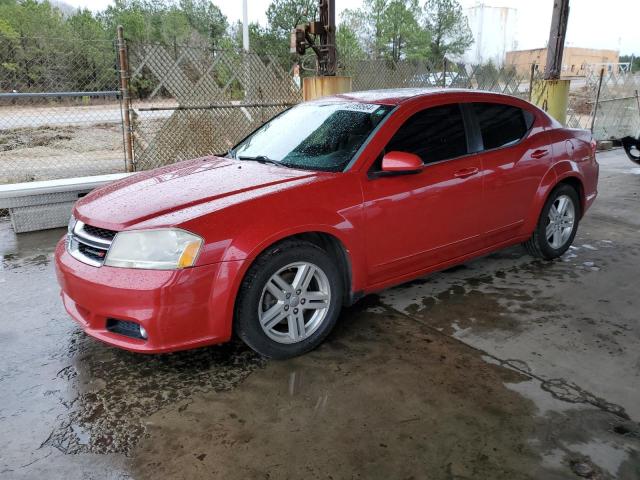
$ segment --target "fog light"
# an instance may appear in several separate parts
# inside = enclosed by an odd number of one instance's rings
[[[148,339],[148,335],[145,328],[141,325],[139,326],[140,332],[140,334],[143,339]]]

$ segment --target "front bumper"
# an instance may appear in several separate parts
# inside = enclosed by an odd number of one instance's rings
[[[86,333],[108,344],[133,351],[147,353],[161,353],[220,343],[228,340],[231,335],[231,320],[228,306],[230,302],[220,301],[229,295],[224,291],[228,288],[225,282],[218,283],[218,273],[227,269],[219,264],[208,265],[178,270],[147,270],[90,266],[75,259],[66,251],[64,238],[57,245],[55,257],[56,272],[61,288],[61,295],[66,310]],[[144,327],[148,334],[146,341],[106,330],[108,318],[135,322]]]

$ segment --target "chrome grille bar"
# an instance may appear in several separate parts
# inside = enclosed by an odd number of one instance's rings
[[[95,267],[99,267],[103,265],[105,259],[112,242],[112,241],[93,235],[86,230],[84,222],[78,220],[75,225],[72,232],[67,235],[67,249],[71,256],[84,263]],[[93,252],[93,256],[89,255]]]

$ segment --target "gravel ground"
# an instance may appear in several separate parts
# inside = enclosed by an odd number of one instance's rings
[[[101,124],[28,127],[0,130],[0,183],[9,183],[111,173],[124,171],[124,157],[121,125],[112,123]]]

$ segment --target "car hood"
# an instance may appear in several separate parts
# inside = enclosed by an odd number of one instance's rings
[[[254,196],[312,181],[322,173],[217,157],[204,158],[182,162],[158,169],[140,173],[96,190],[77,202],[75,209],[76,216],[86,223],[115,230],[122,230],[155,217],[175,212],[204,203],[222,200],[225,206],[233,203],[233,197],[237,196],[239,201],[248,195],[237,195],[252,192]],[[179,224],[182,220],[179,215],[172,215],[174,224]]]

